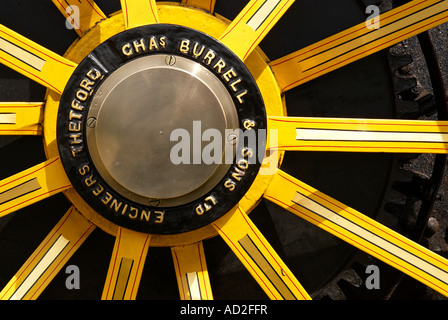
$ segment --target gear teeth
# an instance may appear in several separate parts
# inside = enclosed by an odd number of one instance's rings
[[[340,273],[336,278],[323,289],[321,290],[319,295],[318,295],[313,299],[322,300],[345,300],[349,299],[345,293],[342,287],[347,286],[358,288],[363,284],[363,280],[359,275],[354,269],[348,268]]]
[[[391,69],[394,89],[396,95],[397,117],[400,118],[414,118],[419,115],[420,111],[419,103],[415,100],[418,95],[416,94],[417,80],[413,75],[409,75],[407,68],[413,61],[412,56],[408,54],[393,54],[394,49],[392,48],[389,52],[388,56],[389,60],[389,65]]]

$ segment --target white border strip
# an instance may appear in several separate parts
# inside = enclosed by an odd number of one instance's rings
[[[60,235],[53,245],[51,247],[42,258],[32,271],[16,290],[9,300],[21,300],[26,294],[41,277],[45,272],[62,252],[69,243],[69,240]]]
[[[304,129],[300,128],[296,128],[296,140],[325,141],[354,141],[395,142],[411,142],[422,143],[426,142],[443,143],[448,142],[448,133],[426,133],[404,132],[384,132],[339,130]]]
[[[259,28],[281,1],[282,0],[266,0],[260,7],[252,17],[248,20],[247,25],[253,29],[255,31]]]
[[[191,300],[202,300],[201,292],[200,289],[198,276],[197,272],[191,272],[186,274]]]
[[[46,61],[14,44],[0,37],[0,49],[10,55],[34,68],[39,71],[41,71]]]

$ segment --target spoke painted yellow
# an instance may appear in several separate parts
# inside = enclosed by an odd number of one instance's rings
[[[203,9],[208,11],[212,13],[214,12],[215,4],[216,4],[216,0],[182,0],[181,3],[181,4],[189,6]]]
[[[59,158],[54,158],[0,181],[0,217],[1,217],[61,192],[71,187],[71,184],[66,175]]]
[[[42,127],[41,123],[43,120],[43,103],[19,102],[0,102],[0,135],[42,135]]]
[[[121,0],[121,5],[123,13],[126,29],[129,29],[145,25],[159,23],[157,8],[155,0]]]
[[[368,217],[320,192],[280,170],[278,170],[265,193],[265,198],[323,229],[358,248],[392,266],[441,293],[448,296],[448,260]]]
[[[181,299],[184,300],[212,300],[213,298],[206,262],[202,241],[194,244],[183,246],[176,246],[171,249],[175,268],[178,285]]]
[[[58,93],[62,93],[68,80],[77,66],[76,64],[47,49],[24,37],[0,24],[0,62],[46,87]]]
[[[295,151],[324,151],[347,152],[374,152],[397,153],[448,153],[448,121],[397,120],[373,119],[304,118],[292,117],[269,117],[268,122],[268,128],[277,132],[278,145],[270,148],[272,150]]]
[[[293,274],[250,219],[247,214],[238,207],[226,216],[213,224],[220,235],[251,274],[268,296],[270,299],[281,300],[310,300],[311,298]]]
[[[370,29],[363,23],[274,61],[270,63],[273,70],[283,91],[288,90],[353,62],[377,52],[448,21],[448,1],[442,0],[414,0],[404,5],[380,15],[380,29]]]
[[[77,33],[82,36],[89,30],[97,23],[103,19],[107,18],[106,16],[96,4],[93,0],[52,0],[55,5],[61,12]]]
[[[150,234],[145,234],[119,227],[107,275],[102,297],[103,300],[131,300],[135,299],[137,295],[141,277],[147,254],[150,238]]]
[[[251,0],[227,28],[220,38],[220,41],[232,50],[239,57],[244,61],[263,39],[274,26],[292,4],[296,0]]]
[[[68,211],[59,222],[47,236],[0,293],[0,300],[36,300],[43,291],[65,265],[70,258],[77,250],[96,227],[86,219],[72,207]]]

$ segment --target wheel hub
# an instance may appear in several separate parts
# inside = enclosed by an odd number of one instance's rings
[[[189,59],[179,56],[158,54],[139,58],[128,63],[113,73],[101,86],[93,98],[87,121],[87,139],[93,163],[107,183],[122,194],[142,204],[155,203],[159,205],[176,205],[186,203],[199,197],[212,189],[223,177],[230,165],[223,162],[211,163],[204,163],[204,159],[197,159],[191,141],[194,136],[208,130],[216,130],[224,134],[226,129],[232,132],[238,128],[238,119],[233,102],[225,86],[204,67]],[[185,134],[186,141],[179,141],[185,145],[183,158],[174,153],[173,139],[177,139],[176,132]],[[223,146],[216,152],[225,154],[227,138],[217,144]]]
[[[90,206],[107,219],[118,225],[143,232],[159,234],[172,234],[190,231],[209,224],[223,215],[236,205],[251,185],[260,167],[256,154],[258,146],[264,146],[262,141],[258,142],[258,132],[266,127],[266,117],[262,98],[254,79],[243,63],[218,41],[198,31],[174,25],[157,25],[137,28],[116,35],[99,46],[80,63],[62,96],[58,117],[58,148],[66,171],[75,189]]]

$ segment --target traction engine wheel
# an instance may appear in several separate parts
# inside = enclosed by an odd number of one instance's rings
[[[0,299],[192,299],[261,299],[362,298],[365,293],[339,284],[342,276],[370,263],[381,268],[381,289],[395,287],[395,270],[448,297],[448,260],[419,244],[442,174],[448,151],[448,126],[443,87],[434,95],[440,119],[420,120],[418,112],[403,111],[405,103],[396,98],[405,85],[390,72],[406,65],[406,60],[390,56],[386,49],[407,39],[423,33],[448,21],[448,1],[406,1],[378,16],[379,26],[365,22],[367,1],[300,0],[255,0],[245,1],[186,0],[171,2],[150,0],[92,1],[53,1],[53,5],[31,1],[7,1],[0,16],[0,96],[0,126],[2,157],[0,192],[0,257]],[[417,216],[397,216],[387,209],[396,192],[419,184],[396,180],[401,164],[416,154],[436,154],[432,180],[423,186],[425,196]],[[79,270],[81,288],[69,289],[68,277],[71,271]],[[400,229],[400,222],[411,217],[418,222],[409,229]],[[366,298],[378,297],[373,289]],[[433,76],[434,92],[438,82]]]

